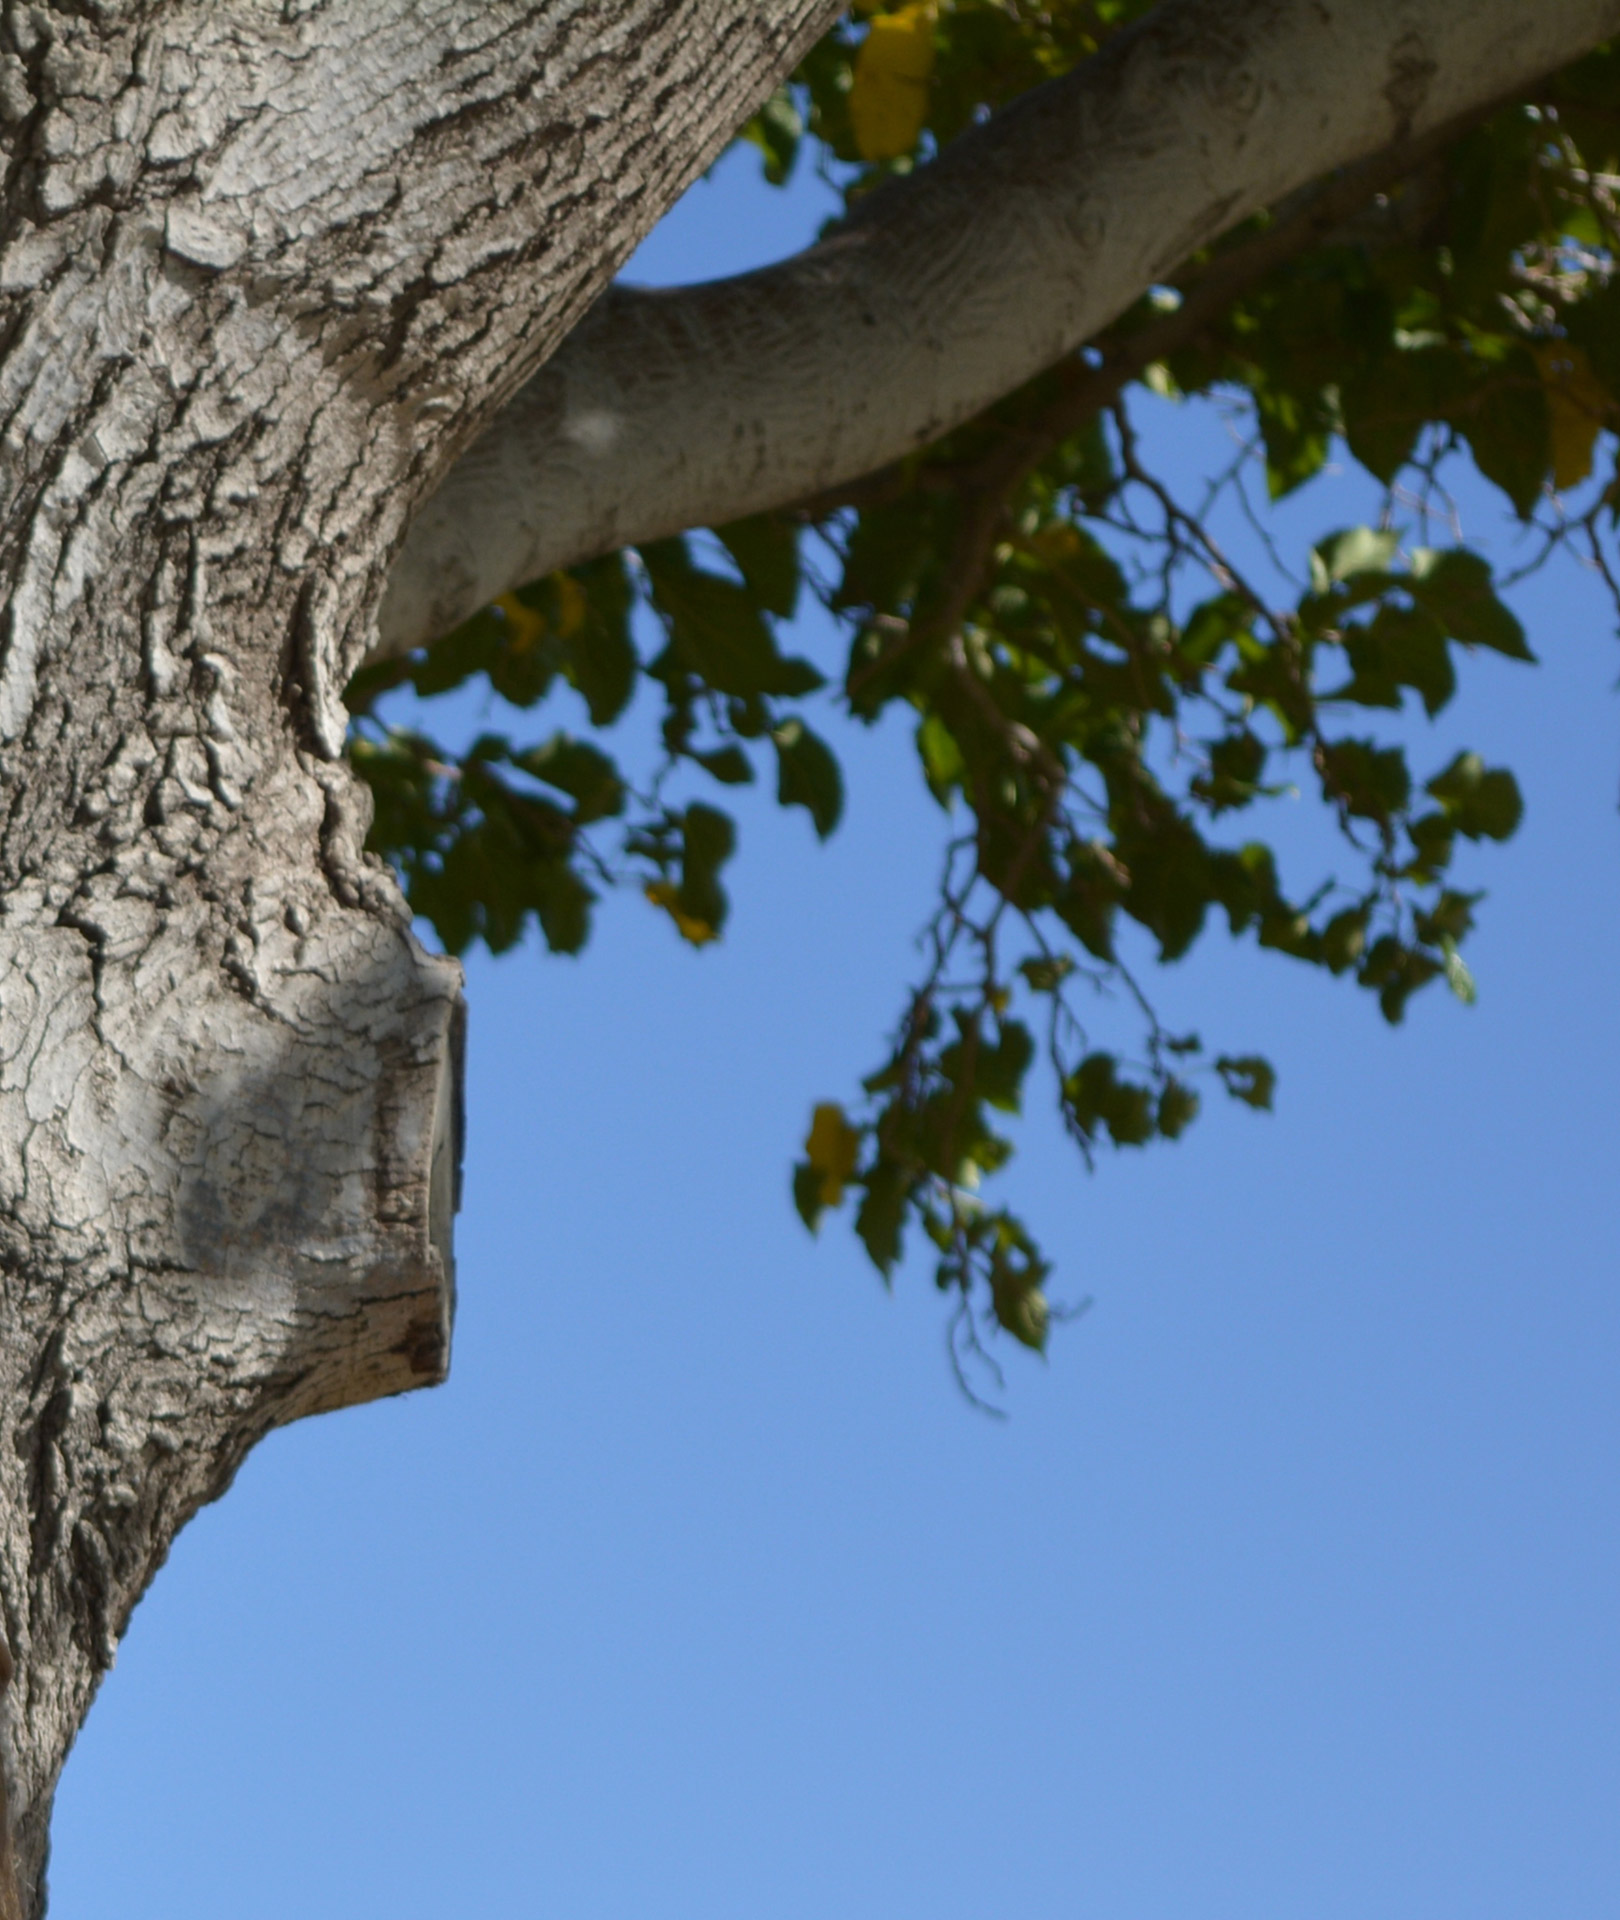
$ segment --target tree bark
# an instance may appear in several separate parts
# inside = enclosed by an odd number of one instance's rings
[[[381,650],[397,654],[429,641],[511,587],[612,548],[792,503],[856,479],[935,438],[1079,347],[1191,254],[1245,217],[1336,168],[1421,137],[1529,85],[1620,29],[1620,0],[1171,0],[1069,75],[1025,96],[931,165],[876,192],[832,238],[773,269],[672,292],[614,288],[466,454],[413,523],[383,601]]]
[[[417,946],[392,878],[362,852],[368,804],[342,765],[344,681],[374,641],[376,604],[407,515],[467,440],[563,336],[644,232],[837,8],[822,0],[199,0],[89,5],[7,5],[0,21],[0,587],[0,1610],[16,1673],[5,1701],[4,1758],[24,1914],[41,1913],[49,1809],[60,1766],[135,1603],[186,1517],[225,1488],[252,1442],[276,1423],[441,1379],[448,1361],[459,1103],[459,968]]]

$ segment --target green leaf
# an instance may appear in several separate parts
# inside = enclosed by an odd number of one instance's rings
[[[1472,839],[1486,838],[1504,840],[1512,835],[1522,818],[1523,802],[1515,777],[1506,769],[1487,769],[1477,753],[1460,752],[1444,770],[1427,784],[1427,791],[1440,802],[1448,822],[1455,830]]]
[[[1330,584],[1345,581],[1358,573],[1386,573],[1399,545],[1399,535],[1392,530],[1356,527],[1328,536],[1313,548],[1311,558],[1312,587],[1318,592],[1325,591]]]
[[[538,864],[533,871],[532,882],[535,911],[548,946],[555,953],[576,954],[585,944],[589,931],[589,908],[597,896],[572,868],[560,861]]]
[[[359,718],[370,713],[377,699],[409,678],[412,670],[412,656],[378,661],[359,669],[344,689],[343,700],[352,718]]]
[[[1402,748],[1380,748],[1371,740],[1344,739],[1327,744],[1321,752],[1323,789],[1327,797],[1340,801],[1352,815],[1385,824],[1406,806],[1412,784]]]
[[[818,1171],[807,1162],[798,1162],[793,1169],[792,1190],[795,1207],[807,1228],[813,1233],[818,1231],[821,1218],[826,1209],[822,1177]]]
[[[1400,707],[1402,687],[1416,690],[1431,717],[1446,705],[1455,691],[1456,680],[1447,645],[1445,628],[1435,616],[1422,607],[1381,606],[1370,623],[1346,627],[1343,637],[1354,677],[1329,697],[1369,706]]]
[[[1022,1344],[1036,1352],[1044,1352],[1050,1325],[1050,1306],[1040,1286],[1022,1273],[1005,1273],[993,1266],[991,1277],[992,1307],[999,1325]]]
[[[1267,384],[1257,387],[1255,396],[1265,449],[1268,492],[1272,500],[1283,498],[1320,471],[1326,460],[1336,420],[1322,395],[1288,391]]]
[[[1261,1056],[1226,1056],[1222,1055],[1215,1062],[1215,1067],[1232,1097],[1259,1110],[1271,1110],[1276,1081],[1275,1069]]]
[[[1106,1128],[1116,1146],[1140,1146],[1153,1136],[1157,1123],[1155,1104],[1149,1088],[1119,1078],[1117,1058],[1105,1052],[1089,1053],[1063,1082],[1062,1097],[1070,1118],[1088,1140],[1096,1137],[1100,1125]]]
[[[1468,406],[1455,410],[1453,418],[1467,439],[1480,473],[1503,490],[1522,519],[1529,517],[1540,497],[1552,458],[1551,420],[1545,388],[1531,354],[1521,346],[1514,346],[1491,376],[1478,383]]]
[[[1190,664],[1202,666],[1211,663],[1229,641],[1252,630],[1255,617],[1254,609],[1247,600],[1235,593],[1225,592],[1197,606],[1184,626],[1178,651]]]
[[[1053,463],[1065,483],[1075,488],[1083,508],[1088,513],[1100,513],[1117,489],[1120,478],[1103,424],[1103,418],[1099,413],[1058,449]]]
[[[1449,225],[1453,278],[1458,299],[1467,307],[1496,319],[1492,312],[1516,251],[1543,223],[1531,167],[1538,144],[1547,137],[1537,114],[1533,120],[1522,107],[1511,107],[1462,139],[1450,159],[1453,203]]]
[[[640,667],[629,627],[635,597],[623,554],[613,554],[570,570],[570,576],[584,592],[584,612],[579,626],[567,635],[565,673],[586,703],[593,725],[606,726],[618,718],[630,701]]]
[[[1620,392],[1620,281],[1610,279],[1566,311],[1565,322],[1570,340],[1584,350],[1594,371],[1612,394]]]
[[[936,710],[929,710],[919,723],[916,734],[916,744],[930,792],[941,806],[949,808],[955,790],[961,787],[966,773],[966,765],[961,749],[942,716]]]
[[[1221,849],[1211,854],[1210,865],[1212,898],[1226,911],[1231,932],[1238,935],[1256,921],[1275,914],[1282,905],[1272,851],[1263,842],[1248,842],[1236,850]]]
[[[1015,1020],[1000,1020],[994,1045],[980,1039],[974,1046],[967,1043],[972,1023],[960,1016],[964,1038],[945,1050],[940,1059],[940,1069],[955,1086],[966,1085],[973,1095],[999,1110],[1016,1113],[1020,1108],[1022,1082],[1034,1055],[1034,1042],[1026,1026]]]
[[[1075,970],[1076,963],[1066,954],[1027,958],[1019,963],[1018,970],[1032,991],[1049,994],[1057,992],[1065,981]]]
[[[640,550],[651,581],[654,603],[670,623],[672,653],[676,663],[716,692],[738,696],[801,695],[823,684],[820,675],[805,661],[780,655],[763,617],[747,589],[730,580],[692,567],[683,541],[671,540],[648,544]]]
[[[1321,948],[1323,963],[1336,975],[1346,972],[1358,964],[1364,951],[1369,918],[1369,907],[1363,904],[1342,911],[1332,917],[1322,931]]]
[[[582,825],[623,811],[626,787],[613,761],[596,747],[559,732],[542,744],[513,755],[513,763],[527,773],[575,799],[575,820]]]
[[[1216,742],[1210,748],[1210,771],[1207,778],[1201,777],[1193,781],[1193,791],[1214,814],[1250,805],[1261,793],[1260,782],[1267,756],[1264,744],[1252,731],[1245,728]]]
[[[1197,1116],[1200,1104],[1197,1092],[1172,1076],[1165,1084],[1159,1096],[1157,1115],[1158,1131],[1165,1137],[1173,1140],[1179,1137]]]
[[[912,1175],[896,1160],[884,1155],[864,1180],[865,1194],[856,1215],[855,1228],[874,1264],[886,1279],[900,1258],[902,1250],[902,1230],[914,1183]]]
[[[1377,990],[1381,1012],[1390,1025],[1398,1024],[1404,1016],[1405,1005],[1411,994],[1441,973],[1442,963],[1387,934],[1374,943],[1358,975],[1360,984]]]
[[[1431,908],[1414,915],[1415,930],[1422,941],[1443,946],[1446,941],[1459,942],[1474,926],[1473,908],[1483,896],[1478,892],[1467,893],[1446,889]]]
[[[1407,832],[1413,848],[1413,860],[1409,870],[1412,876],[1423,881],[1433,881],[1449,865],[1454,849],[1456,828],[1443,811],[1424,815],[1407,822]]]
[[[1113,917],[1122,893],[1131,881],[1109,849],[1100,840],[1074,841],[1066,848],[1067,880],[1053,900],[1053,909],[1064,924],[1096,958],[1106,961],[1113,959]]]
[[[1477,999],[1477,986],[1470,971],[1462,959],[1454,940],[1448,935],[1442,943],[1447,982],[1456,998],[1464,1005],[1474,1005]]]
[[[1384,484],[1391,483],[1413,453],[1422,426],[1442,414],[1447,395],[1461,388],[1465,378],[1450,354],[1438,350],[1395,350],[1374,357],[1341,381],[1340,394],[1346,439],[1353,455]]]
[[[751,783],[755,776],[753,764],[745,750],[733,742],[714,751],[692,753],[692,759],[723,784],[738,785]]]
[[[773,186],[783,186],[791,175],[803,133],[803,123],[790,89],[785,85],[777,88],[755,115],[741,128],[739,136],[757,147],[763,156],[763,169],[766,180]]]
[[[791,618],[797,605],[800,581],[798,538],[795,524],[779,515],[762,514],[713,529],[734,560],[758,606],[783,619]]]
[[[682,829],[682,876],[675,903],[688,920],[704,925],[717,935],[726,921],[729,903],[718,879],[719,870],[734,852],[736,841],[734,822],[724,813],[694,801],[680,817]]]
[[[512,637],[512,626],[499,610],[487,606],[437,641],[422,654],[414,657],[409,677],[417,693],[425,698],[455,689],[477,672],[489,672]]]
[[[843,807],[843,784],[838,762],[826,744],[796,717],[776,728],[771,736],[778,755],[778,802],[784,806],[801,805],[809,811],[818,837],[826,839],[838,823]]]
[[[925,495],[910,492],[895,503],[861,513],[847,544],[843,577],[834,601],[837,607],[870,607],[878,611],[893,610],[915,599],[924,575],[933,571],[940,543],[955,522],[949,506]]]
[[[1519,622],[1493,592],[1490,565],[1481,557],[1460,548],[1436,550],[1420,549],[1413,553],[1409,590],[1414,600],[1441,621],[1449,635],[1465,644],[1485,646],[1515,659],[1534,661]]]
[[[1161,959],[1174,960],[1186,952],[1201,931],[1214,890],[1209,848],[1186,820],[1162,807],[1145,819],[1122,820],[1117,847],[1121,864],[1129,876],[1129,884],[1120,901],[1125,911],[1159,938]]]

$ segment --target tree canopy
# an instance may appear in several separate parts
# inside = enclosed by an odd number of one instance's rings
[[[1181,960],[1213,926],[1366,990],[1392,1024],[1431,982],[1473,998],[1464,948],[1482,898],[1466,843],[1510,838],[1522,813],[1514,774],[1466,751],[1431,766],[1398,716],[1441,712],[1473,650],[1532,660],[1522,629],[1450,508],[1447,473],[1471,461],[1532,536],[1532,565],[1573,546],[1615,586],[1604,544],[1620,511],[1611,429],[1620,406],[1620,288],[1613,279],[1620,183],[1620,51],[1607,48],[1409,151],[1341,170],[1198,251],[1081,351],[904,462],[783,510],[610,554],[518,588],[427,649],[365,668],[350,688],[351,754],[377,800],[372,838],[448,949],[514,947],[532,921],[555,953],[582,949],[601,888],[631,885],[693,946],[721,937],[731,906],[722,876],[737,841],[724,790],[764,777],[826,837],[844,806],[829,709],[864,723],[897,706],[912,712],[919,772],[943,814],[936,905],[893,1029],[858,1089],[816,1104],[791,1187],[806,1224],[843,1210],[885,1278],[919,1230],[952,1310],[959,1358],[992,1326],[1041,1349],[1054,1316],[1036,1227],[983,1192],[1012,1152],[995,1117],[1046,1097],[1083,1158],[1181,1136],[1211,1093],[1268,1108],[1276,1070],[1235,1038],[1171,1031],[1120,927],[1135,921],[1159,963]],[[853,210],[1027,90],[1070,70],[1147,8],[1142,0],[911,0],[852,8],[740,132],[774,185],[815,167]],[[1299,586],[1286,600],[1216,543],[1207,524],[1215,500],[1238,496],[1267,540],[1267,510],[1318,475],[1341,447],[1382,489],[1378,513],[1276,559]],[[1217,406],[1231,427],[1232,459],[1190,500],[1154,471],[1134,424],[1148,396]],[[459,750],[389,719],[391,688],[438,696],[482,675],[507,721]],[[1315,797],[1341,851],[1308,887],[1285,886],[1267,803],[1299,791]],[[782,645],[781,630],[813,598],[847,634],[847,664],[836,686]],[[648,770],[620,764],[612,730],[644,682],[662,704],[662,758]],[[567,688],[590,720],[579,738],[546,712]],[[651,615],[662,644],[637,650],[637,609]]]

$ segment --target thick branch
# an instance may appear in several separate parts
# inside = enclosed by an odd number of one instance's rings
[[[1031,93],[918,173],[875,194],[835,236],[776,268],[673,291],[614,288],[464,456],[409,530],[381,614],[381,649],[394,654],[428,641],[510,586],[613,547],[789,503],[867,473],[938,436],[1081,345],[1187,257],[1238,221],[1332,170],[1410,144],[1486,103],[1522,89],[1620,29],[1620,0],[1473,0],[1172,0],[1070,75]]]
[[[1072,354],[1060,366],[1056,395],[1037,417],[998,436],[988,451],[969,466],[932,465],[922,483],[952,487],[964,506],[946,569],[942,592],[926,618],[903,629],[884,652],[851,671],[847,689],[852,695],[906,652],[954,633],[985,584],[997,539],[1006,536],[1009,504],[1017,490],[1058,447],[1096,415],[1116,405],[1125,388],[1154,362],[1164,360],[1189,346],[1273,269],[1335,233],[1384,189],[1403,179],[1463,130],[1467,122],[1453,122],[1422,139],[1401,142],[1294,195],[1264,231],[1176,279],[1181,304],[1110,345],[1092,365]],[[917,482],[911,460],[902,459],[795,504],[807,518],[821,518],[847,506],[862,508],[898,498]],[[1391,232],[1406,229],[1405,209],[1382,208]],[[1384,221],[1365,221],[1375,240]]]

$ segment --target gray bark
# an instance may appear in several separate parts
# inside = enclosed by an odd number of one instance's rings
[[[135,1603],[183,1522],[225,1487],[251,1443],[277,1422],[440,1379],[448,1362],[460,969],[419,949],[391,878],[362,853],[367,803],[342,765],[342,684],[373,641],[376,605],[406,517],[466,442],[574,324],[627,252],[835,10],[826,0],[65,0],[0,14],[0,590],[0,1612],[16,1670],[4,1704],[3,1753],[24,1913],[41,1913],[49,1806],[61,1764]]]
[[[400,653],[434,638],[510,587],[615,547],[792,503],[857,478],[933,439],[1077,348],[1192,253],[1241,219],[1338,167],[1426,134],[1524,87],[1620,29],[1620,0],[1172,0],[1070,75],[1028,95],[912,178],[886,186],[836,236],[779,266],[723,282],[664,292],[615,288],[479,439],[412,525],[381,610],[381,650]]]

